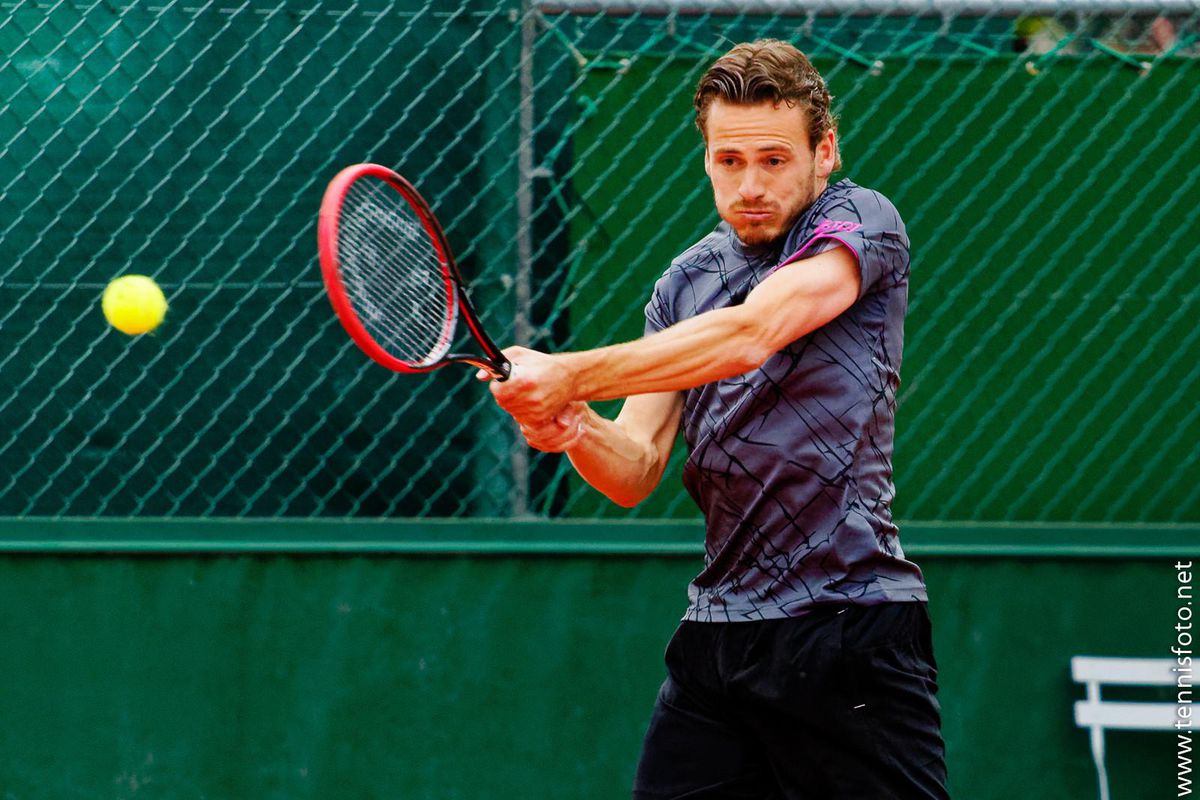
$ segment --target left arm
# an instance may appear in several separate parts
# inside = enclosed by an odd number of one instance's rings
[[[778,269],[752,290],[743,304],[702,313],[643,339],[585,351],[548,355],[518,348],[509,353],[515,366],[510,380],[491,383],[492,391],[500,405],[516,417],[544,421],[572,400],[602,400],[648,393],[679,391],[741,374],[756,368],[789,343],[830,322],[857,301],[861,279],[855,254],[842,245],[829,251]]]

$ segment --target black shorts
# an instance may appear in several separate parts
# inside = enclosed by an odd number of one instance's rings
[[[645,740],[632,794],[636,800],[870,800],[948,798],[930,621],[925,603],[911,602],[866,606],[821,606],[800,618],[732,623],[681,623],[666,651],[668,677],[661,688]]]

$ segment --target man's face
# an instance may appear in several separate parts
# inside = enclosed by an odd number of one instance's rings
[[[732,105],[717,98],[709,108],[706,125],[705,168],[712,182],[716,207],[721,217],[732,226],[741,241],[748,245],[767,244],[786,234],[793,223],[825,187],[833,166],[834,155],[833,134],[828,134],[815,150],[808,143],[806,116],[801,108],[767,102],[755,105]]]

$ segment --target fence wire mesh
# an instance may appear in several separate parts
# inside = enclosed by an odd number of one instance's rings
[[[1051,3],[929,4],[937,14],[903,13],[903,4],[773,3],[761,14],[699,1],[691,10],[631,2],[604,11],[605,3],[432,2],[115,4],[60,1],[5,3],[0,28],[0,338],[0,516],[294,516],[625,515],[579,482],[561,457],[528,453],[467,368],[420,376],[394,376],[361,356],[338,327],[320,284],[313,231],[323,185],[343,165],[367,160],[390,165],[419,185],[445,224],[487,327],[499,341],[561,351],[638,337],[649,289],[672,257],[715,224],[689,96],[704,67],[734,42],[770,36],[790,40],[813,57],[837,98],[845,175],[890,196],[906,219],[913,244],[913,277],[896,446],[897,515],[913,520],[1194,521],[1200,518],[1197,296],[1200,168],[1200,10],[1191,3]],[[167,291],[171,311],[159,331],[132,340],[106,327],[98,306],[106,282],[124,273],[152,274]],[[633,514],[688,517],[696,512],[677,481],[680,447],[661,489]]]

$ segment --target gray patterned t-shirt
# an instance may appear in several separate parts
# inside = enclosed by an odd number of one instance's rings
[[[903,223],[893,205],[882,195],[844,179],[828,187],[800,217],[780,246],[745,247],[725,222],[675,260],[657,283],[646,312],[648,334],[709,310],[743,303],[750,290],[776,269],[804,269],[804,259],[842,244],[856,254],[862,278],[860,297],[844,314],[775,353],[760,369],[686,391],[682,423],[688,452],[682,480],[706,519],[706,568],[690,583],[686,620],[733,621],[800,616],[816,603],[870,604],[927,599],[921,569],[904,557],[891,515],[893,431],[909,273],[909,244]]]

